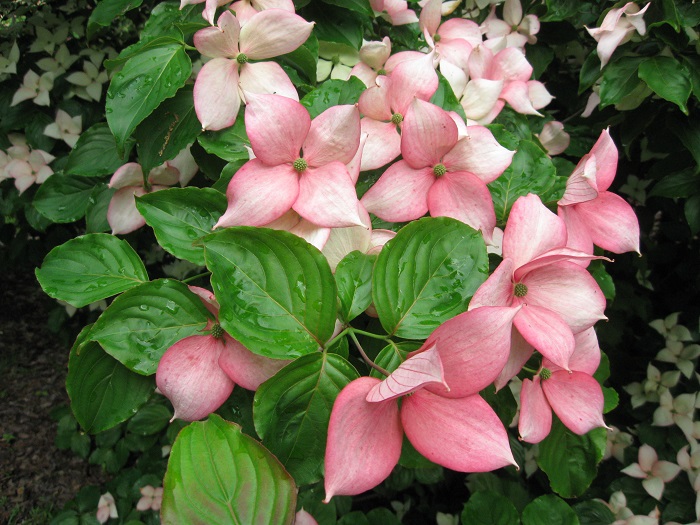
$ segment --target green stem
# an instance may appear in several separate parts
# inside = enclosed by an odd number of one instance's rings
[[[347,333],[351,338],[355,344],[367,365],[376,370],[385,376],[390,376],[389,372],[374,363],[367,355],[361,346],[354,332],[357,330],[352,329]],[[359,330],[356,332],[361,333]]]
[[[203,273],[202,273],[182,280],[183,283],[188,283],[199,278],[204,277],[205,277],[211,274],[212,273],[208,271]]]
[[[349,327],[347,327],[343,330],[336,336],[330,340],[324,345],[324,349],[326,349],[330,347],[347,334],[353,328]]]
[[[387,336],[385,336],[368,332],[354,328],[351,328],[354,333],[362,335],[368,337],[376,339],[385,340],[383,341],[391,342],[391,339]]]
[[[522,369],[535,375],[539,372],[538,371],[525,366],[523,366]]]

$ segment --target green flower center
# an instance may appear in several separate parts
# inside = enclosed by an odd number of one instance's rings
[[[444,175],[447,171],[446,167],[442,164],[440,164],[442,163],[435,165],[433,169],[434,174],[436,177],[440,177]]]
[[[383,68],[377,71],[377,75],[387,75],[387,71]]]
[[[308,165],[306,161],[302,158],[298,158],[293,162],[293,166],[294,170],[300,173],[307,169]]]
[[[224,331],[220,324],[216,323],[218,324],[214,324],[211,330],[211,335],[215,338],[219,339],[223,337],[224,333]]]
[[[236,58],[236,60],[240,65],[244,64],[248,62],[248,56],[243,53],[239,53]]]
[[[527,286],[522,283],[516,283],[514,287],[514,295],[517,297],[521,298],[525,296],[527,294],[528,290]]]
[[[546,380],[550,378],[552,374],[552,373],[549,369],[545,368],[543,368],[540,372],[540,377],[542,380]]]
[[[398,113],[394,113],[391,118],[391,122],[396,125],[400,124],[403,120],[403,116],[402,115]]]
[[[433,37],[433,41],[436,43],[440,42],[441,38],[442,37],[438,34],[435,34]]]

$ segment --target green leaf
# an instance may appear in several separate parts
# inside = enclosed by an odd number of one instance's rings
[[[196,524],[243,524],[264,523],[290,525],[294,522],[296,502],[296,487],[293,480],[274,456],[259,443],[241,432],[241,427],[212,414],[207,421],[192,423],[181,431],[172,447],[164,482],[164,490],[161,515],[163,525]]]
[[[304,74],[308,81],[312,83],[316,83],[316,75],[318,59],[318,52],[319,44],[316,35],[312,32],[307,41],[298,48],[290,53],[281,56],[277,58],[281,63],[287,65]]]
[[[336,6],[356,12],[370,17],[374,17],[374,14],[368,0],[321,0],[327,4]]]
[[[127,424],[128,431],[141,436],[149,436],[159,433],[168,426],[169,422],[173,415],[171,411],[162,404],[155,404],[151,403],[140,409]],[[142,378],[144,376],[136,376]]]
[[[561,21],[576,19],[580,9],[580,3],[575,0],[546,0],[547,9],[546,14],[539,20],[548,22]]]
[[[353,251],[341,260],[336,269],[335,278],[338,290],[339,312],[341,320],[349,322],[365,310],[372,303],[372,271],[376,256],[367,255],[357,251]]]
[[[494,385],[490,385],[479,393],[489,404],[494,410],[505,427],[508,428],[516,415],[518,404],[509,388],[503,388],[497,392]]]
[[[462,523],[466,524],[481,525],[520,525],[519,513],[510,501],[505,497],[493,491],[480,491],[473,493],[463,509],[461,516]]]
[[[134,134],[137,144],[138,159],[145,174],[149,173],[151,169],[162,164],[166,161],[175,158],[180,151],[193,142],[201,132],[201,125],[194,111],[193,94],[193,86],[185,86],[176,93],[174,97],[166,100],[148,117],[137,127]]]
[[[692,155],[697,165],[700,166],[700,123],[692,119],[675,119],[669,119],[666,129],[670,130],[682,143]]]
[[[85,214],[95,182],[84,178],[56,173],[49,178],[38,188],[33,201],[34,207],[44,216],[56,223],[69,223],[81,219]]]
[[[96,233],[77,237],[51,250],[44,260],[42,266],[35,272],[38,280],[46,294],[56,299],[62,300],[76,307],[81,307],[96,301],[107,298],[139,285],[148,280],[146,270],[140,258],[127,242],[107,234]]]
[[[198,141],[204,150],[225,160],[231,162],[242,160],[249,161],[249,153],[245,146],[250,146],[250,142],[247,136],[244,119],[240,113],[233,126],[220,131],[206,131],[198,136]]]
[[[582,436],[576,435],[564,426],[558,419],[554,418],[551,432],[539,445],[539,455],[537,462],[540,467],[548,476],[552,490],[565,498],[579,497],[591,484],[597,473],[597,466],[604,454],[606,443],[606,430],[602,428],[597,428]]]
[[[593,86],[601,74],[600,65],[600,61],[597,54],[591,53],[585,58],[579,74],[579,81],[578,94],[580,95]]]
[[[220,306],[219,321],[224,329],[254,353],[277,359],[289,359],[316,352],[332,335],[336,318],[336,285],[328,263],[321,252],[302,239],[288,232],[252,227],[235,227],[218,231],[204,238],[206,265],[212,273],[211,283]]]
[[[684,213],[692,234],[695,235],[700,231],[700,194],[697,194],[687,200],[684,207]]]
[[[70,353],[66,383],[66,388],[71,401],[71,408],[76,418],[85,432],[94,434],[113,427],[134,415],[137,409],[146,402],[153,392],[154,386],[152,379],[133,373],[109,355],[96,342],[89,342],[78,349],[78,345],[74,346]]]
[[[677,105],[684,114],[688,115],[687,101],[690,95],[692,88],[690,76],[687,70],[679,61],[674,58],[665,56],[657,56],[644,59],[639,66],[639,78],[643,80],[657,95],[664,99]]]
[[[635,57],[623,57],[621,59],[608,64],[604,70],[600,86],[600,90],[601,108],[618,103],[627,95],[631,93],[639,84],[638,70],[643,59]]]
[[[51,151],[56,140],[43,134],[47,125],[54,123],[53,118],[43,112],[34,110],[26,114],[25,135],[28,143],[32,149],[40,149],[46,151]]]
[[[352,365],[339,355],[319,352],[301,357],[278,372],[274,377],[262,384],[256,392],[253,412],[256,430],[265,445],[281,462],[299,484],[304,485],[316,482],[322,477],[322,468],[331,409],[339,392],[351,381],[360,377]]]
[[[109,188],[106,183],[102,183],[95,186],[88,200],[85,215],[87,233],[100,233],[109,231],[111,229],[107,220],[107,211],[112,197],[117,190],[116,188]]]
[[[89,41],[98,32],[100,28],[109,26],[119,17],[123,15],[127,12],[138,7],[142,4],[142,0],[101,0],[92,11],[88,20],[87,27],[87,37]]]
[[[127,161],[130,150],[129,146],[123,156],[119,156],[114,136],[105,122],[94,125],[82,134],[70,154],[64,168],[64,173],[86,177],[99,177],[112,174]]]
[[[355,49],[359,50],[362,44],[363,32],[363,26],[367,18],[348,10],[329,6],[317,7],[313,18],[316,23],[314,27],[314,31],[319,41],[323,41],[332,42],[349,45]]]
[[[382,325],[388,334],[410,339],[426,339],[434,329],[447,320],[467,310],[469,299],[488,276],[488,261],[483,236],[471,227],[455,219],[442,217],[438,218],[424,218],[409,224],[400,230],[396,236],[385,245],[376,262],[372,286],[373,299]]]
[[[397,343],[390,341],[389,344],[382,349],[374,360],[375,364],[391,373],[397,369],[399,365],[405,361],[409,353],[420,348],[422,343],[409,341]],[[386,377],[374,368],[370,372],[370,376],[383,380]]]
[[[602,502],[593,500],[589,500],[576,504],[573,508],[579,519],[581,525],[610,525],[615,521],[615,517],[611,510]]]
[[[353,75],[347,81],[339,80],[327,80],[321,84],[321,87],[315,89],[303,97],[300,102],[306,107],[313,119],[327,109],[337,105],[349,104],[354,105],[358,101],[361,94],[366,88],[363,82]]]
[[[530,193],[534,193],[541,196],[546,195],[556,182],[556,169],[551,160],[535,143],[528,140],[522,140],[519,145],[511,164],[500,177],[488,185],[493,198],[496,215],[498,221],[505,223],[511,207],[518,197],[524,196]]]
[[[679,172],[670,174],[664,177],[657,182],[649,193],[649,197],[655,196],[673,198],[686,198],[700,191],[700,176],[695,169],[686,169]]]
[[[155,373],[161,357],[170,346],[188,336],[197,334],[205,327],[210,316],[199,297],[190,291],[184,283],[169,279],[159,279],[131,289],[115,299],[96,321],[90,333],[90,340],[99,342],[104,350],[134,372],[144,375],[149,375]]]
[[[438,87],[436,91],[433,95],[430,100],[431,103],[440,107],[446,111],[455,111],[462,119],[466,121],[466,116],[464,112],[464,109],[459,102],[446,78],[438,71],[437,71],[439,82]]]
[[[136,199],[136,206],[148,225],[153,228],[159,244],[166,250],[177,257],[201,265],[205,265],[203,245],[195,242],[202,237],[211,233],[212,228],[227,208],[227,201],[225,196],[213,189],[188,187],[189,188],[173,188],[147,194]]]
[[[107,122],[116,139],[118,151],[123,151],[127,140],[139,124],[155,110],[164,100],[173,96],[185,83],[191,75],[191,62],[181,43],[172,43],[148,49],[130,58],[122,70],[113,77],[108,90],[106,105]]]
[[[607,414],[613,410],[618,406],[619,402],[619,396],[613,388],[602,386],[602,389],[604,397],[604,401],[603,414]]]
[[[522,525],[580,525],[579,519],[573,509],[564,501],[555,495],[550,494],[538,497],[526,506],[522,513]]]
[[[601,289],[606,299],[611,301],[614,300],[616,291],[613,279],[607,271],[602,261],[598,260],[596,261],[592,261],[588,269],[591,274],[594,278]]]

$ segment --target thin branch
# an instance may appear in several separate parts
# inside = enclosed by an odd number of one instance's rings
[[[376,370],[385,376],[389,376],[391,374],[381,367],[375,364],[367,355],[361,346],[357,338],[354,333],[354,329],[350,331],[349,330],[348,334],[354,342],[360,353],[367,365]]]

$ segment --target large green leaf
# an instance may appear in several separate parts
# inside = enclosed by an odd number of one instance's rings
[[[615,517],[612,511],[602,501],[590,500],[576,504],[573,508],[579,519],[581,525],[610,525],[615,521]]]
[[[314,31],[319,41],[333,42],[348,45],[358,50],[362,46],[363,30],[363,25],[368,19],[356,13],[334,6],[316,4],[316,10],[313,14],[313,19],[316,23]]]
[[[276,58],[283,64],[286,64],[303,73],[312,84],[316,82],[316,74],[318,58],[318,50],[319,44],[315,34],[312,32],[307,41],[295,50],[287,54],[281,56]]]
[[[573,509],[564,501],[555,495],[549,494],[535,499],[526,506],[522,513],[522,525],[580,525],[579,519]]]
[[[219,131],[206,131],[198,136],[198,142],[207,152],[217,156],[227,161],[232,162],[243,160],[247,161],[250,157],[249,152],[246,146],[250,147],[250,142],[247,136],[244,119],[240,113],[234,125]]]
[[[625,57],[608,64],[604,70],[600,86],[600,90],[601,108],[618,103],[626,96],[633,92],[640,82],[638,75],[638,69],[643,59],[636,57]]]
[[[337,6],[357,12],[363,15],[366,15],[371,17],[375,16],[368,0],[322,0],[323,2],[328,4]]]
[[[522,140],[519,145],[511,164],[500,177],[488,185],[493,198],[496,215],[498,221],[505,223],[511,207],[517,198],[532,193],[539,195],[546,195],[556,182],[556,169],[551,160],[534,142],[527,140]]]
[[[451,86],[445,77],[441,73],[437,72],[439,80],[438,88],[429,101],[447,111],[453,111],[462,117],[462,119],[466,120],[464,109],[458,100]]]
[[[129,148],[121,157],[117,150],[115,139],[107,124],[103,122],[93,126],[83,133],[69,156],[64,169],[64,173],[88,177],[98,177],[112,174],[128,160]]]
[[[153,168],[168,160],[173,159],[180,151],[193,142],[201,132],[201,125],[194,111],[193,86],[185,86],[172,97],[166,100],[148,117],[137,127],[134,134],[137,141],[138,158],[144,173],[148,173]]]
[[[44,216],[56,223],[68,223],[76,221],[84,216],[96,181],[92,181],[86,178],[56,173],[43,183],[36,192],[33,202],[34,207]]]
[[[241,427],[212,414],[207,421],[192,423],[180,432],[172,448],[164,481],[164,490],[161,517],[163,525],[217,525],[292,524],[295,518],[296,496],[296,487],[293,480],[274,456],[259,443],[241,432]]]
[[[410,339],[425,339],[443,322],[467,310],[469,300],[478,287],[488,276],[488,260],[484,240],[480,233],[462,222],[446,217],[434,218],[424,218],[413,222],[401,229],[396,236],[385,245],[375,264],[372,288],[374,303],[382,325],[388,334]]]
[[[138,7],[142,4],[142,0],[101,0],[93,10],[90,15],[87,25],[87,38],[91,39],[100,28],[111,25],[117,19],[128,11]]]
[[[332,336],[336,317],[336,285],[328,263],[321,252],[302,239],[288,232],[252,227],[235,227],[218,231],[204,238],[206,265],[212,273],[211,283],[220,306],[219,321],[225,330],[253,352],[272,358],[288,359],[315,352]]]
[[[212,188],[173,188],[147,194],[136,199],[136,206],[148,225],[153,228],[158,242],[163,248],[177,257],[201,265],[205,265],[203,245],[193,245],[197,240],[210,233],[212,228],[226,209],[227,201],[225,196]]]
[[[564,426],[558,418],[554,418],[550,434],[539,445],[538,465],[548,476],[552,490],[565,498],[579,497],[590,485],[596,475],[598,463],[602,460],[606,444],[606,430],[602,428],[597,428],[582,436],[574,434]]]
[[[303,97],[300,102],[306,107],[313,119],[324,111],[334,106],[339,105],[348,104],[352,105],[357,103],[361,94],[366,88],[363,82],[353,75],[347,81],[330,79],[324,82],[319,88],[315,89]]]
[[[81,346],[76,343],[70,352],[66,388],[71,401],[71,408],[77,420],[87,433],[96,433],[111,428],[134,415],[137,409],[146,402],[153,392],[154,386],[152,379],[133,373],[109,355],[94,341]]]
[[[148,49],[129,59],[122,70],[112,80],[108,89],[106,107],[107,122],[116,139],[118,150],[122,151],[127,140],[138,125],[156,109],[164,100],[173,96],[185,83],[191,74],[191,62],[181,43],[171,43]]]
[[[461,519],[463,524],[484,525],[520,525],[519,513],[510,501],[504,496],[492,491],[480,491],[472,494],[469,500],[465,505],[461,515]]]
[[[51,250],[44,260],[42,266],[34,272],[45,293],[56,299],[62,300],[76,307],[81,307],[96,301],[107,298],[139,285],[148,280],[146,270],[140,258],[127,242],[107,234],[95,233],[75,238]]]
[[[134,372],[144,375],[154,374],[161,357],[170,346],[188,336],[197,334],[205,327],[210,316],[199,297],[190,291],[187,286],[178,281],[167,279],[161,279],[143,284],[126,292],[115,299],[96,321],[90,333],[90,340],[97,341],[108,353]]]
[[[363,254],[359,251],[353,251],[341,260],[336,269],[335,276],[338,292],[340,318],[345,322],[349,322],[365,310],[372,303],[372,271],[376,256]]]
[[[330,413],[336,397],[345,385],[359,377],[352,365],[339,355],[328,353],[316,353],[301,357],[278,372],[273,378],[262,384],[256,392],[253,411],[256,431],[270,451],[274,453],[300,485],[313,483],[321,479]]]
[[[638,75],[658,96],[675,104],[679,107],[684,114],[688,115],[687,101],[691,93],[692,87],[690,75],[686,67],[673,57],[661,56],[657,56],[644,59],[639,66]]]
[[[109,231],[111,228],[107,220],[108,207],[112,197],[117,190],[116,188],[109,188],[106,183],[102,183],[95,186],[89,198],[85,213],[86,229],[88,233],[100,233]]]

